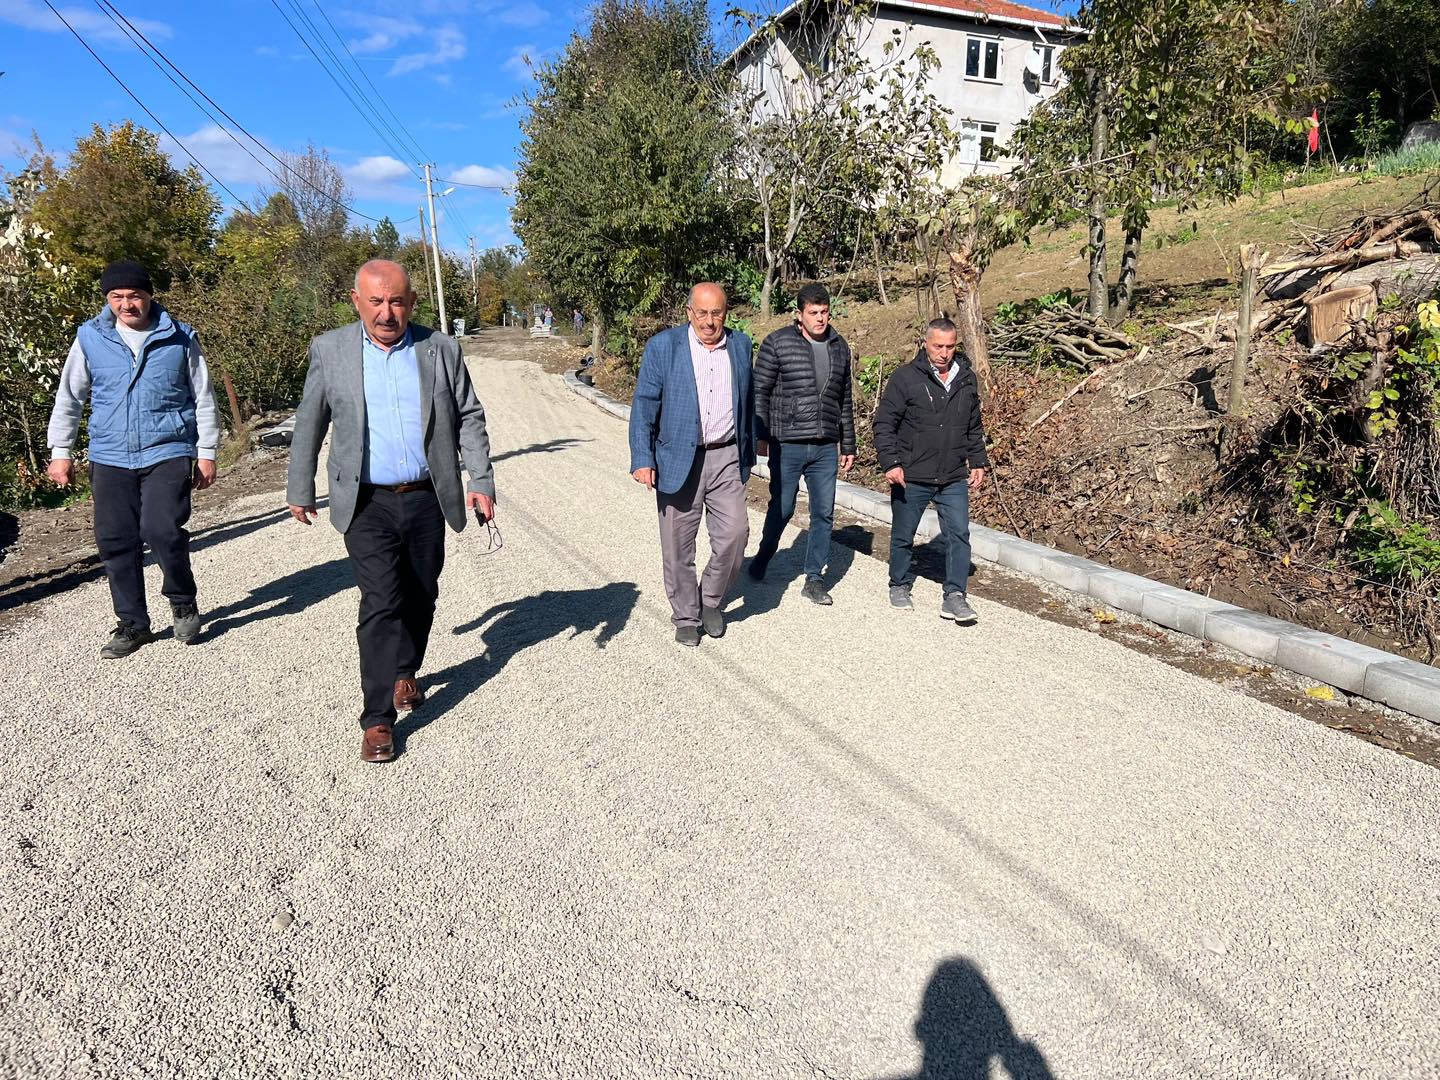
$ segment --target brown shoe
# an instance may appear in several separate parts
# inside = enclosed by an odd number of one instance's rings
[[[424,692],[419,688],[418,681],[414,676],[398,678],[395,684],[393,702],[397,711],[408,711],[419,707],[425,700]]]
[[[395,758],[395,748],[391,726],[382,724],[366,728],[362,738],[361,757],[363,761],[375,763],[389,762]]]

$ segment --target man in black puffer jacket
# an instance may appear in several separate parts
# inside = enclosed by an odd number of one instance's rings
[[[966,597],[971,556],[968,514],[968,492],[981,486],[988,466],[977,381],[966,355],[957,348],[958,332],[954,322],[941,318],[928,324],[923,345],[913,362],[898,369],[888,381],[874,419],[874,437],[879,463],[891,485],[890,603],[896,608],[913,608],[910,593],[915,577],[912,565],[912,541],[922,515],[931,501],[935,504],[946,549],[946,569],[941,616],[969,626],[978,620]]]
[[[769,456],[770,500],[760,545],[749,566],[751,578],[762,579],[794,512],[800,478],[805,477],[810,509],[810,525],[804,568],[806,579],[802,595],[820,605],[833,603],[821,577],[829,558],[837,477],[837,442],[839,446],[839,467],[847,473],[853,465],[856,446],[852,404],[850,348],[830,324],[830,297],[824,286],[813,283],[802,287],[797,297],[797,322],[769,334],[761,345],[754,368],[757,452]]]

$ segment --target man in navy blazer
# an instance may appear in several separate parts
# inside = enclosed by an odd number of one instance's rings
[[[632,478],[656,493],[662,549],[664,581],[679,644],[698,647],[702,632],[716,639],[724,635],[723,602],[738,573],[749,533],[744,487],[755,459],[753,436],[754,399],[751,372],[752,342],[746,334],[724,327],[728,306],[723,286],[708,282],[693,286],[686,307],[688,325],[662,331],[647,342],[633,398],[629,430]],[[698,581],[695,566],[696,543],[703,511],[713,554]]]

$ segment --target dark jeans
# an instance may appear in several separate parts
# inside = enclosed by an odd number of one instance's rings
[[[163,594],[173,604],[195,604],[196,588],[189,557],[189,535],[184,526],[191,514],[192,460],[187,457],[176,457],[139,470],[90,463],[96,543],[109,582],[115,613],[119,622],[144,631],[151,629],[143,576],[143,547],[148,544],[163,574]]]
[[[357,633],[363,701],[361,727],[395,723],[393,696],[396,679],[415,675],[422,665],[438,596],[438,582],[444,561],[444,517],[433,490],[397,493],[362,485],[354,517],[344,539],[361,595]]]
[[[966,592],[971,562],[971,550],[968,516],[968,482],[962,480],[942,485],[908,482],[907,486],[891,485],[892,518],[889,577],[891,586],[912,586],[916,576],[912,564],[913,539],[922,515],[930,503],[934,503],[939,518],[941,535],[946,551],[945,595]]]
[[[806,578],[819,578],[829,560],[838,467],[837,445],[833,442],[771,442],[769,444],[770,498],[760,544],[754,559],[767,564],[777,550],[782,532],[793,516],[801,477],[805,477],[810,511],[810,521],[804,568]]]

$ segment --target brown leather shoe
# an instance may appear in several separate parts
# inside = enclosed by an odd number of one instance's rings
[[[397,679],[395,684],[393,702],[397,711],[408,711],[419,707],[425,700],[424,692],[420,689],[416,678],[413,676]]]
[[[363,761],[375,763],[389,762],[395,758],[395,748],[392,729],[389,725],[377,725],[365,729],[362,739],[361,757]]]

